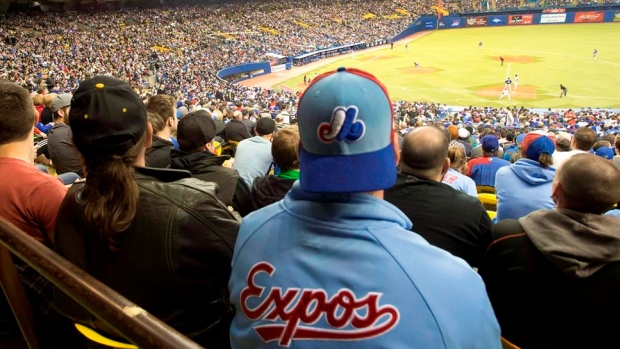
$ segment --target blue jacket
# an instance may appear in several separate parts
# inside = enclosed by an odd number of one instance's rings
[[[556,170],[552,167],[548,168],[544,168],[536,161],[528,159],[522,158],[510,166],[501,168],[496,172],[495,186],[498,204],[497,205],[497,222],[506,219],[517,219],[539,209],[555,209],[555,204],[551,198],[551,189]]]
[[[273,348],[290,347],[298,349],[328,348],[475,348],[486,349],[501,348],[499,327],[480,277],[462,260],[429,244],[417,234],[410,232],[411,222],[402,212],[389,203],[366,194],[314,194],[303,192],[297,181],[284,199],[244,217],[235,248],[229,285],[231,303],[238,309],[231,327],[231,348]]]
[[[471,196],[478,198],[476,184],[473,179],[451,168],[450,168],[443,177],[442,182],[449,185],[455,189],[465,193]]]

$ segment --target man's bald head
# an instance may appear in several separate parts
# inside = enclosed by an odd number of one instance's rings
[[[601,157],[589,154],[578,154],[569,158],[558,171],[556,181],[560,187],[562,197],[558,203],[558,208],[565,208],[581,212],[588,213],[601,214],[609,209],[620,200],[620,170],[610,162]],[[556,194],[554,189],[554,196],[558,196]]]
[[[431,179],[436,180],[437,176],[443,174],[444,168],[448,153],[449,141],[442,130],[431,126],[423,126],[414,129],[405,136],[401,152],[400,165],[401,172],[425,179]]]

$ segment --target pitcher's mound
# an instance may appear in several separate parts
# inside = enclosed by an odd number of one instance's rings
[[[514,56],[509,55],[505,56],[501,56],[502,57],[504,58],[504,63],[523,63],[525,64],[534,62],[534,57],[526,55],[520,56]],[[499,62],[500,60],[500,56],[495,56],[494,58],[493,56],[493,60]]]
[[[426,74],[433,73],[437,70],[433,68],[419,67],[420,68],[411,67],[409,68],[406,68],[402,69],[403,73],[408,74]]]

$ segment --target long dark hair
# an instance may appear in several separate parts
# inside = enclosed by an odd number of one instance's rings
[[[146,138],[146,134],[128,151],[124,155],[104,156],[99,156],[84,158],[86,181],[82,194],[84,202],[84,220],[90,231],[99,233],[102,239],[107,239],[109,250],[116,253],[122,245],[124,233],[131,224],[136,214],[139,196],[139,188],[133,176],[134,170],[133,165],[142,150]]]

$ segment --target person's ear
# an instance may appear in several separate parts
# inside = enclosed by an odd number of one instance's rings
[[[152,144],[153,129],[151,123],[149,122],[147,122],[147,128],[145,144],[145,148],[150,148]]]
[[[205,144],[205,148],[211,153],[216,153],[214,149],[214,140],[211,140],[211,141]]]
[[[392,132],[392,143],[394,152],[395,160],[395,166],[397,166],[400,162],[401,153],[398,138],[396,132]]]
[[[446,174],[450,168],[450,163],[451,165],[450,158],[445,158],[444,163],[442,166],[442,176]]]
[[[553,181],[551,191],[551,197],[553,201],[557,206],[562,197],[563,189],[561,184],[557,179]],[[557,177],[557,172],[556,175]]]

